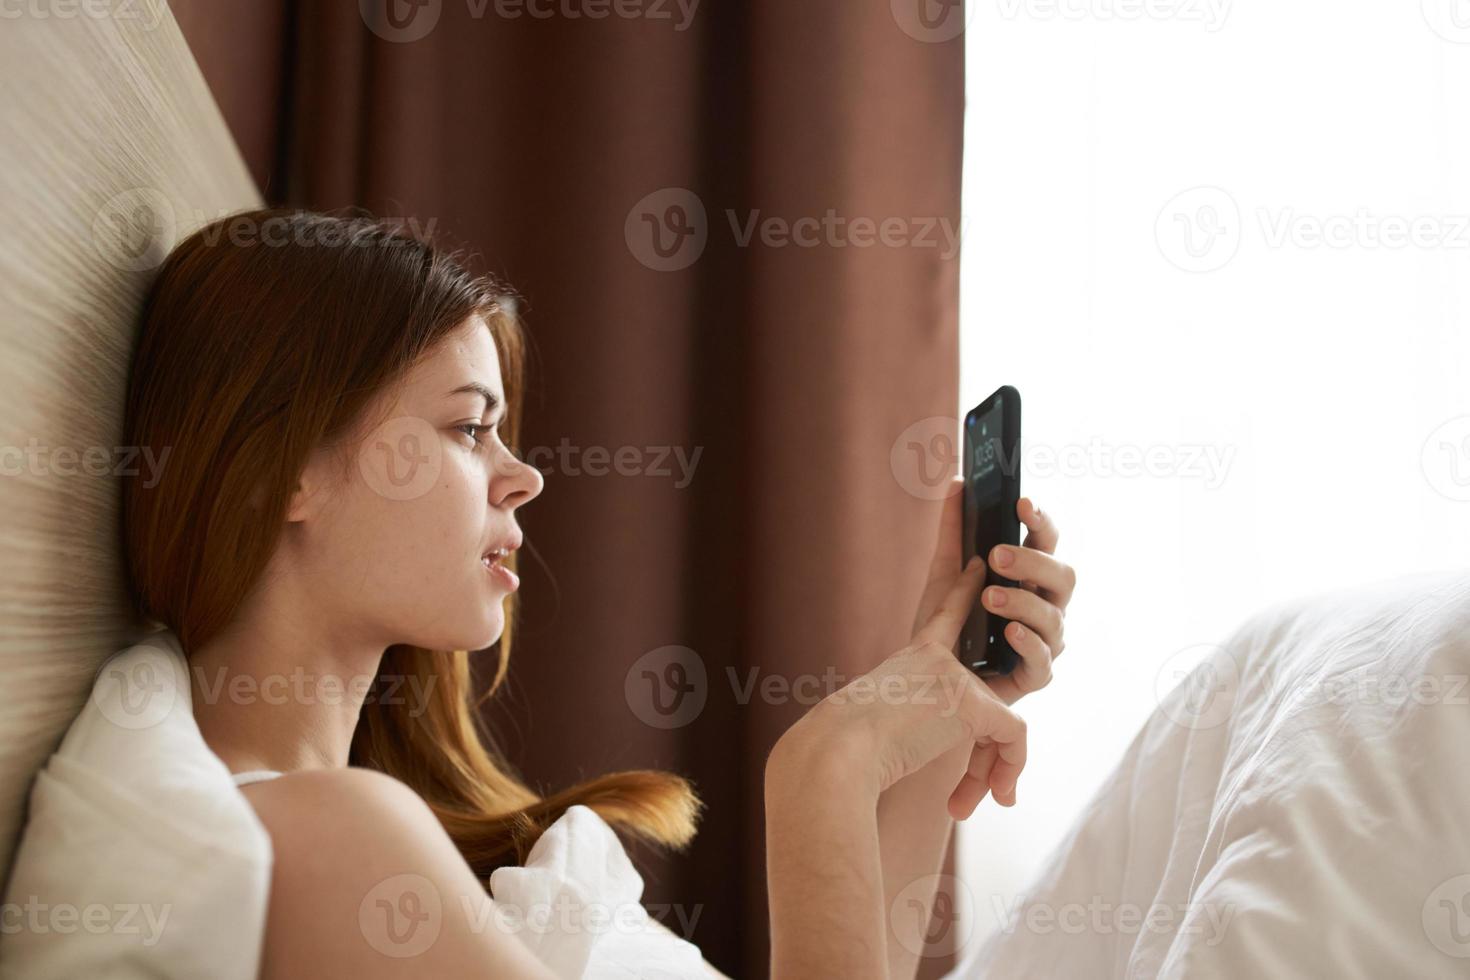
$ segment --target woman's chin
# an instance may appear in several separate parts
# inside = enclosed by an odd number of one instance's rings
[[[417,644],[425,649],[440,650],[458,650],[475,651],[487,649],[495,644],[503,634],[505,623],[504,611],[497,602],[482,615],[476,624],[458,624],[453,628],[430,638],[427,642]]]
[[[473,643],[460,649],[479,650],[486,649],[494,645],[502,636],[505,624],[505,616],[501,603],[494,603],[484,627],[479,632],[479,638]]]

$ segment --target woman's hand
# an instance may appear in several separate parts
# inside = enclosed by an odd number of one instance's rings
[[[964,571],[951,579],[949,590],[906,647],[817,704],[783,735],[772,753],[771,764],[783,767],[782,776],[801,781],[805,770],[836,766],[876,797],[891,786],[953,748],[970,747],[969,765],[949,794],[948,810],[955,819],[967,819],[989,790],[1002,805],[1014,805],[1017,781],[1026,758],[1026,723],[956,658],[953,648],[984,579],[985,567],[978,557]]]
[[[1017,503],[1017,517],[1028,529],[1021,548],[998,544],[987,557],[989,565],[999,576],[1019,582],[1019,587],[992,586],[984,590],[981,603],[989,613],[1011,620],[1004,634],[1021,659],[1012,674],[987,678],[988,687],[1008,705],[1045,686],[1052,677],[1052,662],[1064,649],[1064,615],[1076,585],[1075,570],[1053,557],[1060,533],[1048,515],[1044,515],[1029,498],[1022,498]],[[955,477],[950,495],[944,499],[935,549],[928,578],[915,619],[915,630],[928,619],[959,576],[962,558],[963,478]]]
[[[988,792],[1004,805],[1015,804],[1017,781],[1026,760],[1026,724],[955,657],[953,649],[983,581],[986,566],[978,558],[956,577],[909,645],[817,704],[782,736],[770,754],[765,771],[766,854],[771,917],[772,980],[829,976],[857,980],[914,976],[917,952],[897,934],[890,912],[901,888],[924,888],[933,881],[948,824],[937,803],[945,795],[950,816],[966,819]],[[882,837],[896,819],[916,832],[897,843]],[[920,902],[932,902],[932,883]],[[902,819],[911,808],[913,820]]]

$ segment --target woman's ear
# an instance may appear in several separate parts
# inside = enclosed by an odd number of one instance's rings
[[[313,452],[297,483],[290,500],[285,518],[287,523],[298,522],[310,519],[317,514],[325,495],[321,491],[325,487],[334,459],[329,451],[320,448]]]
[[[285,519],[287,523],[297,522],[305,520],[314,512],[311,505],[313,495],[310,488],[303,482],[299,482],[296,489],[292,495]]]

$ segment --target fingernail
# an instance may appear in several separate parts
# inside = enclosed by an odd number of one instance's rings
[[[1009,567],[1012,562],[1013,557],[1009,549],[1003,546],[996,548],[994,556],[994,561],[995,565],[1002,568]]]
[[[982,563],[981,556],[977,555],[970,559],[966,566],[966,571],[974,569],[978,565]]]
[[[989,604],[996,606],[1003,606],[1007,600],[1004,593],[1000,588],[993,588],[987,591],[987,600]]]

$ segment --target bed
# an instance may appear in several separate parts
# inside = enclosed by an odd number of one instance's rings
[[[1259,613],[1165,700],[1016,910],[1015,927],[995,935],[954,976],[1449,976],[1470,973],[1470,783],[1464,765],[1470,732],[1470,577],[1443,573],[1287,604]],[[102,662],[150,633],[128,610],[118,526],[118,467],[150,465],[139,447],[120,447],[121,409],[134,325],[149,277],[175,242],[213,217],[262,203],[181,35],[162,0],[107,4],[35,4],[11,10],[0,29],[0,209],[0,289],[6,357],[0,360],[0,550],[0,668],[8,684],[0,706],[0,868],[8,882],[35,777],[85,704]],[[1173,917],[1160,929],[1116,917],[1120,908],[1165,908]],[[1061,917],[1107,904],[1106,925],[1068,929]]]

